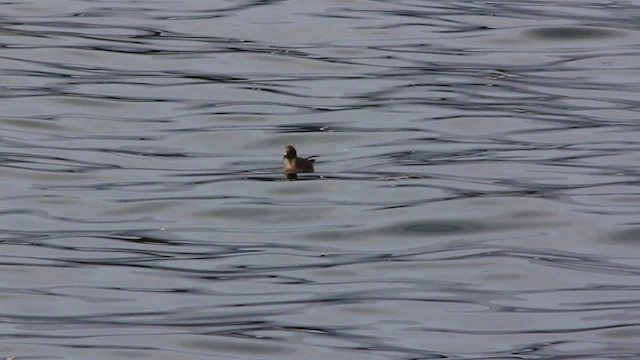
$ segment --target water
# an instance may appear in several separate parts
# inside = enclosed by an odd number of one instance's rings
[[[1,30],[0,201],[0,358],[14,359],[612,359],[640,357],[639,162],[640,158],[639,1],[446,2],[442,1],[90,1],[3,2]],[[317,155],[316,172],[286,182],[280,170],[283,147],[293,143],[302,156]]]

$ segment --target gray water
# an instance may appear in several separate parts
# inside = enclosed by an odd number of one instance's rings
[[[277,1],[107,1],[49,0],[5,2],[0,5],[0,257],[0,359],[613,359],[640,358],[640,1]],[[286,182],[281,172],[282,150],[290,143],[304,156],[317,155],[316,172]]]

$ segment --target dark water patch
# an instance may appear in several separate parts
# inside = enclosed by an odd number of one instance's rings
[[[390,241],[399,236],[435,238],[439,238],[449,236],[461,236],[465,234],[478,234],[529,229],[533,228],[557,225],[552,222],[545,222],[537,223],[532,221],[516,222],[514,216],[511,221],[500,221],[497,219],[477,219],[474,221],[468,218],[464,220],[458,219],[427,220],[423,221],[405,222],[399,222],[391,225],[360,230],[348,229],[350,230],[311,232],[304,237],[314,240],[344,241],[365,240],[373,236],[378,237],[383,236],[388,237]],[[398,207],[388,207],[385,209],[393,209]]]
[[[640,227],[630,227],[623,230],[617,230],[609,234],[609,239],[615,243],[618,243],[628,245],[640,245]]]
[[[568,41],[572,40],[577,41],[595,39],[599,39],[624,36],[624,33],[612,29],[608,29],[592,27],[585,27],[568,26],[564,27],[550,27],[531,29],[525,32],[525,35],[537,39],[555,41]]]

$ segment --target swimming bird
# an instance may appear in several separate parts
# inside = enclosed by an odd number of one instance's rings
[[[286,145],[283,158],[283,170],[285,174],[308,173],[314,172],[314,168],[313,163],[316,159],[308,158],[301,158],[297,157],[297,152],[295,148],[291,145]]]

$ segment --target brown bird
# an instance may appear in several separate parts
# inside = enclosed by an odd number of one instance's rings
[[[310,173],[314,172],[314,168],[313,163],[316,159],[306,158],[301,158],[297,157],[297,153],[295,148],[291,145],[286,145],[283,158],[283,170],[285,174],[306,173]]]

